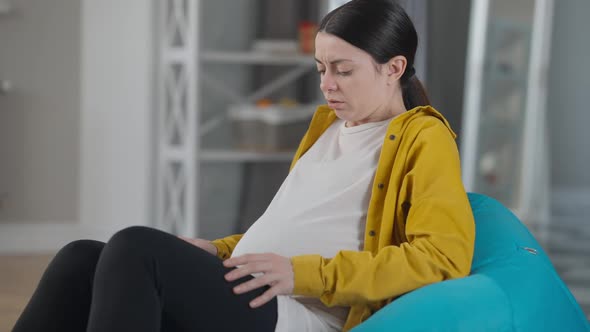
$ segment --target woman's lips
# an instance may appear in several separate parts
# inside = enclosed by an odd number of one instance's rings
[[[337,109],[342,107],[344,104],[344,102],[336,100],[328,100],[328,106],[333,109]]]

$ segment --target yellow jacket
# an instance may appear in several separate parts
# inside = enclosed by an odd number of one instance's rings
[[[291,257],[295,278],[294,294],[319,298],[327,306],[351,306],[344,328],[345,332],[365,320],[373,313],[400,295],[438,281],[466,276],[470,271],[474,247],[475,229],[472,212],[461,180],[459,154],[454,140],[456,136],[443,116],[430,106],[419,106],[391,120],[382,148],[374,180],[366,224],[363,251],[342,251],[332,258],[325,258],[314,254]],[[314,115],[308,130],[301,142],[292,162],[291,169],[297,161],[317,140],[336,118],[335,113],[326,106],[320,106]],[[218,258],[228,258],[242,235],[235,235],[213,241],[218,250]]]

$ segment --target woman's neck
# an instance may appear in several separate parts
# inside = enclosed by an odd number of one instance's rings
[[[352,127],[366,123],[377,122],[383,121],[394,117],[407,111],[404,104],[403,99],[397,97],[387,108],[383,108],[382,111],[377,110],[367,118],[357,121],[346,121],[345,126],[348,127]]]

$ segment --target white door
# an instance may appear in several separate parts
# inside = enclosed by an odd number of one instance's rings
[[[541,226],[541,232],[549,220],[548,201],[548,164],[546,147],[545,110],[550,37],[553,0],[524,0],[516,2],[509,0],[473,0],[472,5],[467,72],[465,87],[464,132],[462,146],[463,177],[467,190],[487,194],[499,200],[509,207],[524,221],[530,225]]]

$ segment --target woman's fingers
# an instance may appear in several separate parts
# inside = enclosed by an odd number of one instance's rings
[[[272,266],[271,262],[265,261],[260,262],[256,262],[248,263],[226,274],[225,277],[227,281],[233,281],[254,273],[265,273],[271,270]]]
[[[271,285],[276,279],[276,276],[267,274],[260,276],[252,279],[237,286],[233,289],[236,294],[240,294],[245,293],[250,291],[267,285]]]
[[[282,283],[279,283],[273,286],[260,296],[256,298],[250,302],[250,307],[252,308],[256,308],[261,306],[265,304],[271,300],[276,296],[280,294],[284,294],[282,288],[285,288],[280,284]]]
[[[251,279],[234,287],[235,294],[242,294],[267,285],[272,286],[264,293],[249,303],[251,307],[255,308],[263,305],[278,295],[285,295],[292,294],[294,283],[294,274],[290,259],[287,257],[268,253],[270,254],[249,254],[229,259],[223,262],[226,267],[237,267],[225,275],[226,281],[233,281],[249,275],[263,273]]]

